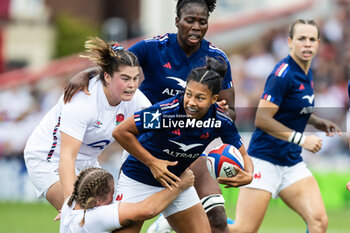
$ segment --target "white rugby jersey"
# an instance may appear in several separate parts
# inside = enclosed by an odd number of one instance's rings
[[[92,209],[87,209],[85,216],[85,224],[80,227],[80,223],[83,218],[83,214],[84,210],[75,210],[67,205],[69,199],[67,199],[64,204],[61,211],[60,228],[60,233],[83,233],[87,232],[96,233],[107,233],[122,227],[119,221],[119,212],[118,214],[119,201],[112,204],[96,207]],[[76,206],[74,202],[72,206]]]
[[[122,101],[116,106],[110,106],[103,90],[102,82],[96,78],[90,79],[89,88],[91,95],[87,95],[83,92],[77,93],[72,99],[70,103],[64,104],[62,95],[58,103],[47,113],[40,123],[35,129],[27,142],[24,153],[29,151],[44,160],[55,162],[59,162],[60,150],[60,131],[61,131],[83,142],[82,143],[76,161],[95,160],[100,153],[109,143],[113,142],[112,132],[115,127],[126,118],[136,112],[151,105],[148,100],[141,91],[137,90],[134,95],[131,101]]]

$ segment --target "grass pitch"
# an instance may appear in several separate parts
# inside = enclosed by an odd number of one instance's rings
[[[59,222],[53,222],[53,218],[57,215],[55,209],[46,202],[30,203],[16,203],[0,202],[0,232],[7,233],[59,233]],[[302,219],[294,212],[283,205],[277,204],[275,200],[271,203],[259,233],[292,233],[305,232],[306,226]],[[328,233],[346,233],[350,232],[350,208],[343,208],[337,209],[328,210],[329,224]],[[234,205],[227,206],[227,211],[229,216],[234,218]],[[153,219],[146,222],[141,232],[144,233],[153,220]]]
[[[54,217],[57,215],[57,211],[45,201],[32,203],[14,202],[0,202],[0,233],[59,233],[59,222],[53,222]],[[321,173],[313,172],[319,184],[324,201],[326,205],[329,221],[328,233],[350,233],[350,193],[345,188],[345,184],[349,181],[350,173],[339,173],[335,172],[327,173]],[[287,207],[280,199],[271,201],[261,227],[259,233],[306,233],[306,225],[298,215]],[[234,219],[236,202],[238,191],[237,189],[226,189],[222,189],[226,201],[225,205],[228,216]],[[140,233],[145,233],[149,225],[155,220],[146,221]]]

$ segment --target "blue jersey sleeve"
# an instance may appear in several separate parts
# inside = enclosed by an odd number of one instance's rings
[[[141,67],[145,64],[146,60],[147,51],[146,42],[144,40],[137,43],[128,49],[131,52],[135,54],[138,59],[139,63]]]
[[[288,80],[290,80],[286,77],[282,77],[276,76],[274,73],[269,76],[265,85],[264,91],[261,97],[261,98],[271,102],[279,106],[287,92],[288,88]]]
[[[237,129],[234,123],[232,122],[226,122],[221,128],[220,137],[223,142],[223,143],[230,144],[234,146],[238,149],[242,146],[242,141]]]
[[[233,87],[233,82],[231,70],[230,63],[226,56],[223,58],[225,58],[227,65],[227,69],[222,85],[222,90],[228,89],[232,87]]]

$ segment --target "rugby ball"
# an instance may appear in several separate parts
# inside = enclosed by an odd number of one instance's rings
[[[223,145],[217,147],[210,151],[207,156],[207,166],[211,175],[215,178],[222,177],[233,177],[236,175],[236,171],[234,168],[234,164],[242,169],[244,169],[244,161],[242,156],[238,149],[232,145],[227,144],[223,144]]]

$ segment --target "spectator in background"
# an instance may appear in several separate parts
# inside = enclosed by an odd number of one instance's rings
[[[257,41],[251,48],[251,54],[247,59],[244,66],[246,75],[250,78],[255,79],[260,79],[265,80],[265,79],[268,75],[270,71],[274,66],[276,61],[275,60],[273,56],[267,51],[264,45],[261,41]]]

